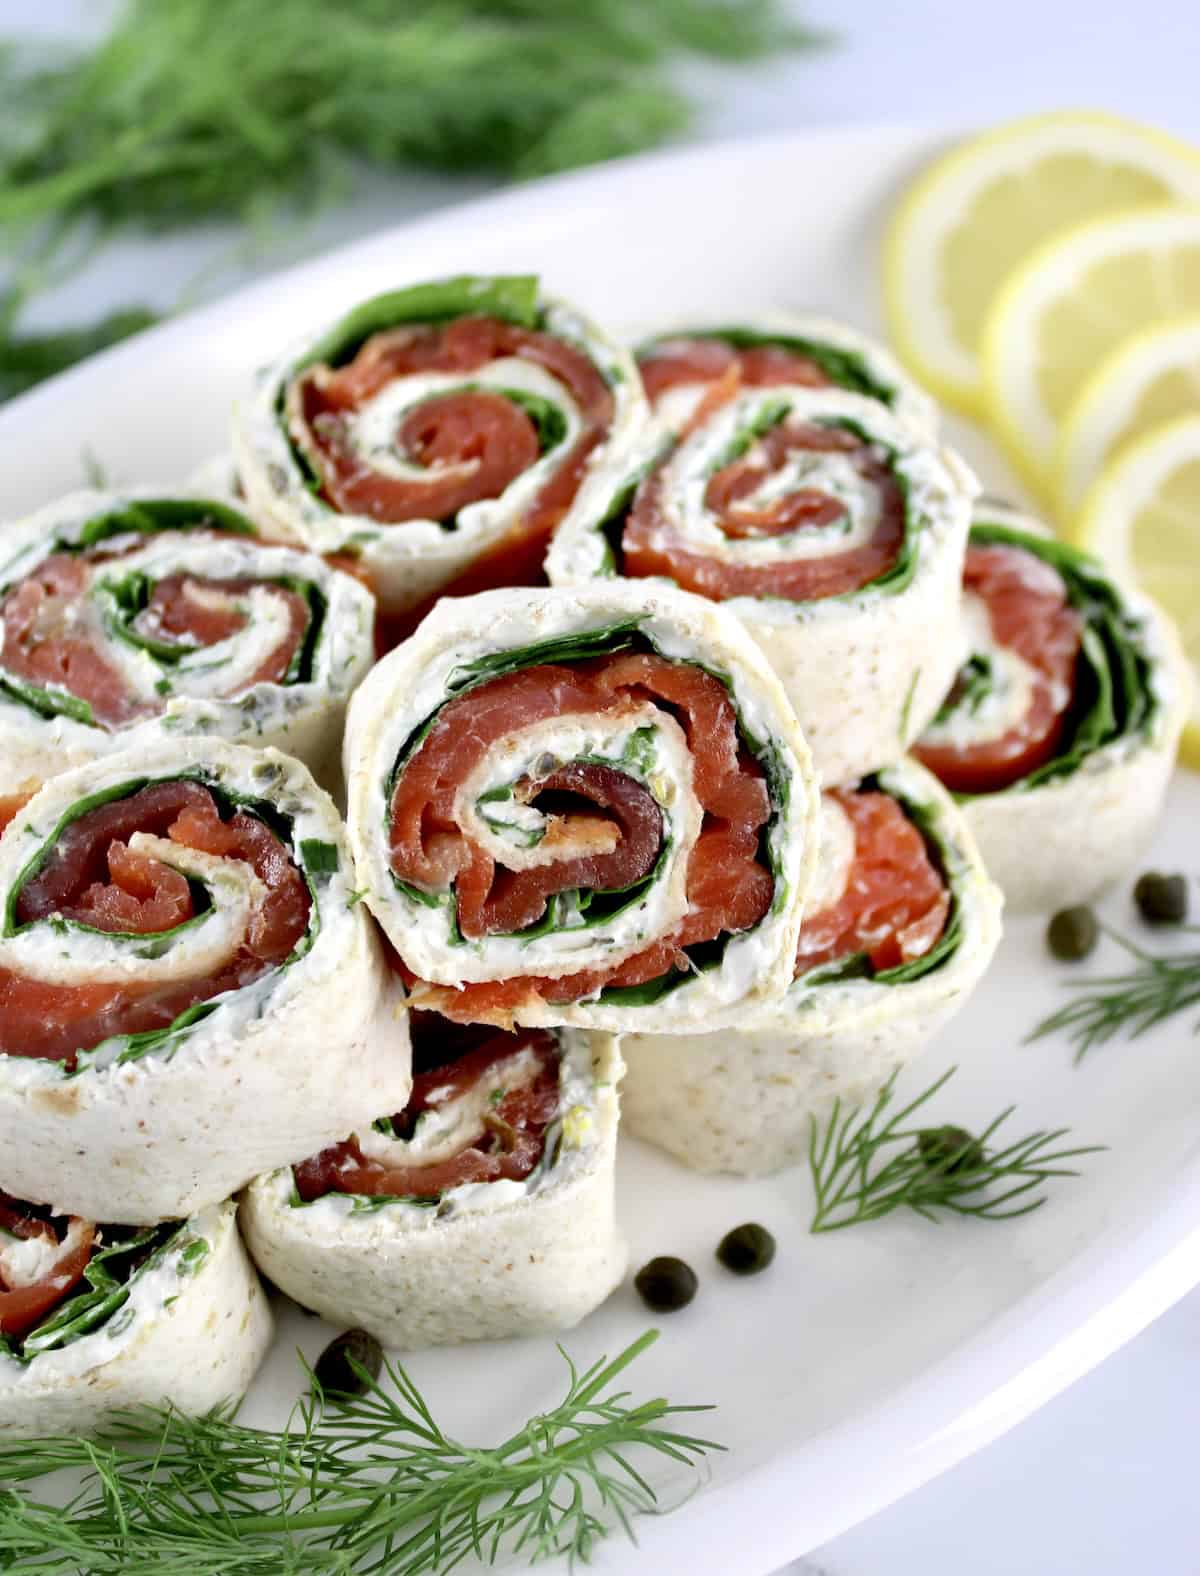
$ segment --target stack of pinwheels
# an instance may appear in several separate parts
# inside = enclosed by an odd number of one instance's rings
[[[612,1204],[618,1121],[693,1168],[747,1175],[795,1164],[808,1147],[811,1117],[872,1094],[965,1002],[996,950],[1002,911],[1085,901],[1133,859],[1159,810],[1187,704],[1186,672],[1170,624],[1088,557],[979,493],[971,471],[939,441],[937,411],[883,350],[841,324],[797,317],[672,326],[631,352],[530,276],[449,278],[372,298],[306,336],[260,372],[235,411],[231,457],[173,495],[77,493],[6,529],[0,581],[0,894],[0,1433],[86,1428],[138,1400],[200,1410],[244,1390],[270,1338],[270,1314],[250,1261],[300,1304],[400,1348],[572,1326],[611,1292],[626,1268]]]

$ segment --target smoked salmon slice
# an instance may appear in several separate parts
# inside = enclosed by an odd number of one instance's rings
[[[196,781],[180,780],[155,784],[85,812],[63,829],[50,856],[22,886],[14,909],[18,926],[55,918],[103,931],[157,935],[193,917],[196,908],[187,878],[168,864],[130,848],[129,839],[139,830],[225,858],[247,861],[267,891],[222,968],[199,977],[154,984],[117,979],[67,985],[0,969],[0,1053],[60,1060],[73,1067],[77,1053],[112,1037],[166,1027],[187,1008],[248,984],[291,954],[308,924],[311,900],[304,878],[273,831],[249,811],[237,810],[224,819],[212,792]]]
[[[18,1340],[26,1334],[71,1293],[80,1282],[92,1254],[95,1238],[94,1226],[78,1222],[71,1222],[81,1228],[73,1232],[74,1240],[69,1242],[69,1235],[60,1236],[52,1221],[40,1212],[0,1192],[0,1232],[21,1241],[40,1240],[54,1253],[53,1263],[44,1275],[34,1280],[9,1283],[0,1256],[0,1333]]]
[[[687,867],[688,913],[671,932],[619,962],[554,978],[533,976],[443,989],[420,981],[419,1001],[453,1019],[508,1024],[515,1006],[539,1000],[567,1003],[594,994],[607,985],[637,985],[689,965],[684,949],[756,925],[771,906],[775,880],[763,860],[759,838],[771,812],[763,770],[742,745],[726,686],[698,666],[642,652],[621,652],[568,665],[541,664],[490,680],[443,705],[428,733],[397,775],[390,802],[390,862],[396,877],[432,892],[455,889],[460,929],[469,938],[511,929],[518,933],[543,917],[549,897],[568,890],[617,891],[646,876],[661,848],[661,816],[647,790],[615,768],[579,763],[562,770],[556,765],[526,787],[527,803],[544,804],[553,828],[558,795],[568,794],[562,818],[568,828],[581,815],[612,829],[603,852],[582,858],[568,857],[526,869],[504,869],[457,821],[456,800],[460,787],[500,737],[541,720],[575,715],[619,714],[650,701],[679,719],[691,751],[695,791],[704,815]]]
[[[865,953],[875,973],[891,969],[927,954],[943,933],[950,908],[949,887],[933,862],[920,831],[892,796],[875,790],[835,791],[827,795],[851,821],[855,843],[844,889],[838,900],[803,920],[797,951],[796,976],[823,964]]]
[[[555,1037],[546,1031],[526,1030],[509,1033],[477,1027],[464,1036],[461,1028],[430,1012],[412,1014],[414,1081],[406,1109],[392,1117],[392,1131],[397,1138],[411,1139],[420,1115],[465,1097],[487,1073],[498,1077],[497,1096],[477,1116],[457,1153],[425,1164],[395,1165],[364,1155],[356,1138],[332,1145],[294,1168],[297,1190],[306,1203],[331,1191],[357,1194],[431,1198],[466,1183],[526,1179],[543,1154],[546,1128],[560,1110],[559,1053]],[[533,1076],[514,1081],[512,1089],[504,1089],[504,1071],[528,1060],[526,1051],[534,1054]]]
[[[963,582],[965,595],[980,603],[994,644],[1019,658],[1028,682],[1027,705],[1018,720],[994,736],[972,739],[968,728],[963,739],[949,739],[939,732],[916,745],[913,752],[952,792],[974,794],[1002,791],[1057,755],[1074,698],[1084,625],[1083,619],[1070,602],[1066,584],[1057,570],[1038,556],[1012,544],[972,545],[967,550]],[[952,710],[964,682],[962,675],[946,702]]]

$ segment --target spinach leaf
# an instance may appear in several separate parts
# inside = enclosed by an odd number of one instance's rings
[[[352,359],[363,343],[374,334],[407,323],[447,322],[466,315],[491,316],[531,330],[539,326],[538,292],[540,284],[536,275],[488,276],[463,275],[382,293],[356,306],[320,339],[294,369],[298,372],[319,361],[336,367]]]
[[[104,1326],[128,1300],[132,1284],[138,1275],[162,1263],[169,1253],[177,1249],[187,1228],[175,1221],[148,1228],[102,1227],[105,1244],[93,1253],[80,1284],[19,1342],[8,1342],[9,1354],[27,1362],[47,1351],[58,1350]],[[207,1253],[208,1243],[195,1237],[184,1251],[184,1258],[199,1246]]]

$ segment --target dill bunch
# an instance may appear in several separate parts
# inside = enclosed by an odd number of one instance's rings
[[[611,157],[654,144],[688,123],[691,105],[666,79],[663,64],[682,51],[741,61],[811,42],[815,36],[787,19],[779,0],[462,0],[273,0],[127,0],[110,35],[89,54],[37,65],[12,46],[0,59],[0,224],[91,218],[101,223],[169,226],[221,217],[254,218],[266,202],[316,200],[347,174],[347,159],[529,176]]]
[[[692,1468],[716,1443],[675,1431],[673,1417],[710,1408],[675,1406],[659,1398],[637,1403],[612,1387],[619,1374],[658,1337],[651,1329],[615,1358],[578,1372],[563,1352],[569,1373],[568,1389],[560,1405],[525,1422],[507,1441],[490,1449],[467,1446],[446,1435],[405,1369],[389,1363],[379,1381],[353,1362],[363,1394],[322,1396],[317,1382],[281,1432],[241,1426],[227,1409],[193,1419],[171,1411],[149,1411],[124,1419],[112,1437],[91,1441],[72,1437],[0,1443],[0,1569],[59,1576],[142,1573],[146,1576],[422,1576],[451,1569],[472,1555],[490,1565],[502,1555],[520,1556],[525,1564],[563,1553],[584,1562],[615,1525],[632,1536],[631,1517],[658,1508],[654,1490],[630,1455],[641,1450]],[[65,1469],[84,1472],[83,1487],[63,1506],[35,1499],[23,1486]]]
[[[784,0],[339,0],[126,0],[109,34],[94,49],[64,56],[0,40],[0,223],[14,277],[0,322],[0,400],[123,336],[145,312],[135,305],[81,331],[32,337],[13,330],[17,309],[112,234],[130,229],[164,231],[216,220],[236,222],[259,234],[349,193],[362,169],[413,166],[526,178],[655,146],[688,125],[694,106],[670,81],[667,67],[680,54],[743,62],[821,41],[788,16]]]

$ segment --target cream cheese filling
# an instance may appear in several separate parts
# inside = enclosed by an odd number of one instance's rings
[[[88,1229],[86,1222],[73,1217],[62,1242],[51,1240],[39,1235],[26,1238],[9,1235],[0,1228],[0,1289],[16,1290],[36,1285],[53,1278],[59,1264],[75,1252]],[[64,1289],[69,1279],[64,1275],[58,1277],[58,1281]]]
[[[1027,714],[1042,675],[1012,648],[1000,644],[995,638],[986,601],[974,592],[963,593],[962,620],[971,657],[986,662],[987,684],[977,695],[968,694],[950,706],[927,727],[920,741],[923,746],[957,749],[966,749],[1001,738],[1020,724]],[[1056,686],[1056,700],[1064,706],[1070,697],[1064,686]]]

